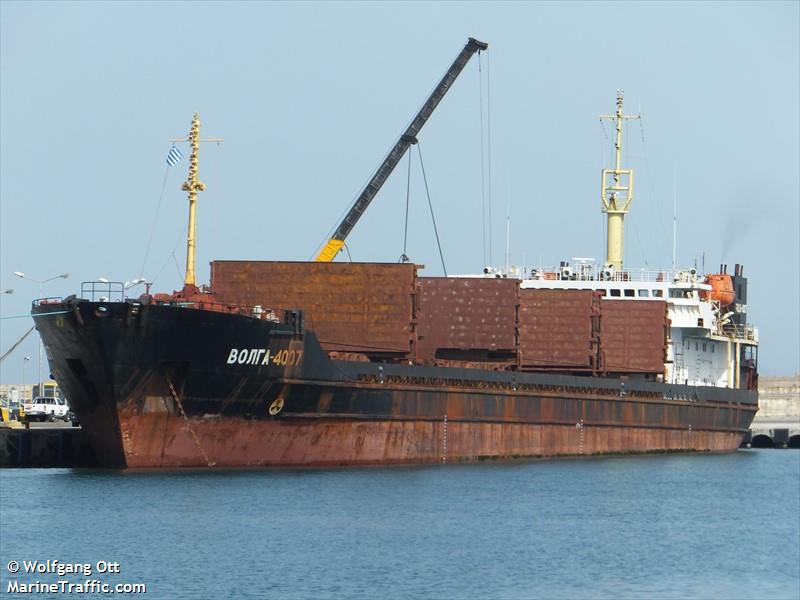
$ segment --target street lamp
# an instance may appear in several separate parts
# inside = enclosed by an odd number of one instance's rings
[[[39,284],[39,299],[41,299],[43,295],[43,285],[48,282],[60,278],[65,279],[69,277],[69,273],[63,273],[46,279],[40,280],[27,276],[22,272],[14,272],[13,274],[19,278],[28,280]],[[38,364],[38,376],[39,396],[43,395],[43,389],[41,376],[42,356],[42,345],[41,336],[40,336]]]
[[[5,289],[1,291],[1,293],[6,294],[12,294],[14,293],[14,289]]]
[[[140,277],[133,280],[129,282],[125,282],[124,287],[125,290],[129,289],[135,286],[146,282],[146,280],[144,277]]]
[[[132,280],[124,282],[123,286],[123,290],[127,290],[132,288],[142,283],[146,283],[146,278],[141,277]],[[98,281],[102,283],[110,283],[109,279],[105,277],[98,277]]]
[[[27,364],[32,359],[28,356],[23,357],[22,383],[22,396],[23,396],[22,400],[25,401],[27,397],[25,385],[25,372]]]

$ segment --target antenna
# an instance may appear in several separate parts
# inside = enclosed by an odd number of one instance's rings
[[[506,248],[506,274],[509,274],[510,264],[510,207],[510,197],[507,203],[507,215]]]
[[[673,241],[672,264],[673,271],[676,267],[676,247],[677,225],[677,180],[676,167],[674,167],[673,174]]]
[[[506,273],[508,273],[510,268],[510,216],[507,216],[507,220],[506,243]]]

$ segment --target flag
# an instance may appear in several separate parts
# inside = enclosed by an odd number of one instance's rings
[[[169,151],[166,159],[166,163],[170,166],[174,166],[178,164],[182,157],[182,154],[176,146],[172,145]]]

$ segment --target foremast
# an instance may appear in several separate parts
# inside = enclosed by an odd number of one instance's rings
[[[189,134],[185,137],[171,140],[173,142],[189,142],[191,149],[188,177],[181,187],[182,190],[188,192],[189,208],[189,216],[187,238],[186,266],[184,284],[184,288],[191,287],[196,287],[196,272],[195,268],[196,262],[196,215],[197,193],[206,189],[206,184],[199,180],[199,153],[200,143],[213,141],[219,143],[223,139],[217,138],[200,139],[200,132],[201,122],[198,114],[194,112]]]
[[[198,113],[194,113],[190,131],[187,138],[191,147],[188,178],[182,185],[181,189],[188,192],[189,208],[189,215],[187,241],[186,268],[184,286],[196,286],[196,275],[195,271],[196,257],[195,253],[196,241],[196,211],[197,193],[206,189],[206,184],[199,180],[198,173],[200,133],[200,121]]]
[[[601,116],[601,120],[606,119],[614,120],[616,129],[615,148],[615,165],[613,169],[602,169],[601,190],[602,211],[607,213],[607,253],[604,267],[612,276],[614,271],[621,271],[623,267],[624,233],[624,216],[628,213],[633,197],[633,170],[629,168],[623,169],[621,164],[622,152],[622,132],[624,119],[636,119],[640,116],[623,115],[623,90],[617,90],[616,114]]]

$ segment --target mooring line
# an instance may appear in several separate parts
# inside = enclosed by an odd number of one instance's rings
[[[166,378],[173,397],[177,403],[181,413],[193,438],[205,461],[208,467],[213,467],[216,463],[210,460],[207,454],[203,448],[196,434],[193,429],[179,397],[169,377]]]
[[[1,320],[9,319],[39,317],[57,315],[70,313],[71,311],[68,310],[64,311],[56,311],[52,312],[35,314],[27,313],[18,315],[4,316],[0,317]]]

